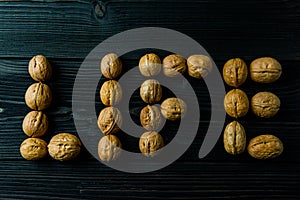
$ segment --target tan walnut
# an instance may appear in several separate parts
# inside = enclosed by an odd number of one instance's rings
[[[104,135],[114,134],[118,132],[122,123],[122,117],[121,113],[118,108],[112,107],[107,107],[103,109],[102,109],[98,117],[98,126],[101,131]]]
[[[42,82],[50,80],[52,75],[52,68],[49,62],[45,56],[41,55],[35,55],[30,61],[28,65],[28,70],[30,75],[35,81]]]
[[[47,156],[48,153],[47,148],[47,144],[44,140],[37,138],[27,138],[27,139],[23,141],[20,147],[20,152],[23,158],[27,160],[38,160],[42,159]]]
[[[48,124],[49,125],[47,116],[41,111],[30,111],[25,117],[22,124],[22,127],[25,134],[30,137],[39,137],[43,136],[46,132],[48,128]]]
[[[184,74],[187,68],[186,61],[187,60],[183,57],[177,54],[173,54],[168,56],[163,59],[163,71],[166,76],[171,77],[175,77],[181,74]]]
[[[152,157],[156,155],[157,154],[159,149],[160,149],[164,146],[164,142],[162,137],[159,133],[152,131],[148,132],[145,132],[140,138],[139,142],[139,146],[141,153],[148,157]]]
[[[147,77],[154,76],[159,74],[161,70],[161,62],[160,57],[153,53],[149,53],[151,54],[147,54],[140,58],[139,65],[139,69],[142,75]]]
[[[205,77],[211,72],[212,68],[212,64],[211,60],[208,56],[195,54],[196,55],[192,55],[187,59],[188,73],[191,77],[198,78],[203,78]]]
[[[169,98],[163,101],[161,105],[161,111],[163,116],[167,119],[172,121],[180,119],[184,117],[186,112],[187,112],[187,106],[185,102],[182,99],[173,97],[171,98]]]
[[[270,57],[264,57],[256,59],[250,64],[250,75],[252,80],[259,83],[270,83],[274,82],[280,78],[282,71],[282,67],[280,63],[275,59]]]
[[[246,64],[243,59],[238,58],[234,58],[229,60],[225,63],[225,64],[223,68],[223,76],[224,80],[229,86],[238,87],[243,84],[246,80],[248,75],[248,69]]]
[[[34,110],[43,110],[47,108],[51,105],[52,99],[52,94],[51,90],[48,85],[47,85],[40,82],[39,83],[35,83],[30,86],[27,90],[25,94],[25,101],[28,107]]]
[[[257,159],[270,159],[278,157],[283,151],[283,145],[280,139],[273,135],[268,134],[264,135],[260,135],[250,140],[250,141],[247,148],[249,154],[253,157]]]
[[[238,122],[237,121],[233,121],[227,125],[224,131],[223,139],[224,147],[226,151],[227,152],[234,155],[243,153],[246,147],[246,135],[244,127]]]
[[[52,137],[48,145],[48,149],[50,156],[56,160],[62,161],[66,161],[74,159],[78,156],[81,150],[81,143],[79,139],[75,135],[68,133],[60,133]]]
[[[117,81],[113,80],[109,80],[109,81],[104,82],[100,90],[100,98],[103,104],[107,106],[110,106],[115,105],[119,103],[122,97],[122,89],[120,85]]]
[[[115,160],[120,156],[121,152],[122,145],[120,141],[116,136],[112,135],[106,135],[101,138],[98,144],[98,154],[100,159],[107,162]]]
[[[275,116],[278,111],[279,111],[280,107],[280,99],[274,94],[270,92],[259,92],[252,97],[251,102],[251,108],[253,113],[259,117],[268,118]]]
[[[119,57],[114,53],[109,53],[102,58],[100,66],[101,71],[104,77],[108,78],[109,79],[115,79],[121,75],[122,71],[122,63]]]
[[[224,99],[224,107],[227,114],[232,117],[237,118],[242,117],[246,115],[249,109],[249,101],[247,96],[246,93],[239,89],[233,89],[227,93]]]

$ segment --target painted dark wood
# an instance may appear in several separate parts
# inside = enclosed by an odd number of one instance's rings
[[[137,199],[186,198],[197,199],[201,198],[270,199],[299,199],[300,169],[299,145],[300,109],[298,105],[300,101],[299,67],[300,63],[299,26],[300,2],[291,0],[245,1],[171,0],[164,1],[152,0],[132,1],[118,0],[101,2],[80,0],[76,1],[1,1],[0,6],[0,182],[0,199],[109,199],[113,198],[124,199]],[[278,158],[271,161],[258,161],[253,159],[246,153],[236,157],[229,155],[224,151],[221,138],[208,156],[200,160],[197,156],[209,122],[209,96],[204,86],[194,79],[187,77],[197,92],[201,108],[201,121],[197,137],[184,155],[171,165],[158,171],[144,174],[129,174],[114,170],[100,163],[84,149],[79,158],[71,162],[61,163],[48,158],[39,162],[32,162],[22,159],[19,152],[19,146],[26,137],[21,128],[22,120],[29,110],[24,101],[24,95],[27,88],[33,82],[27,71],[28,62],[33,55],[42,54],[47,56],[54,68],[54,78],[49,84],[53,91],[55,99],[51,108],[46,111],[52,126],[44,139],[48,141],[57,132],[70,132],[76,134],[72,112],[72,89],[77,72],[84,58],[98,43],[115,34],[125,30],[145,26],[156,26],[174,29],[188,35],[203,45],[213,58],[220,70],[227,59],[234,57],[243,57],[248,64],[254,59],[261,56],[273,56],[283,64],[283,75],[277,82],[263,86],[249,80],[241,87],[251,98],[256,92],[265,90],[274,92],[280,97],[282,104],[281,110],[276,117],[266,120],[256,118],[251,112],[240,120],[247,130],[247,140],[262,133],[272,133],[280,137],[284,144],[284,153]],[[138,58],[147,51],[138,51],[122,56],[126,70],[138,64]],[[127,150],[138,151],[136,139],[127,139],[125,134],[119,136]],[[137,111],[143,106],[136,93],[133,97],[131,112],[134,119],[138,118]],[[164,137],[168,141],[172,140],[172,135],[166,133]],[[96,103],[96,111],[100,111],[102,104]],[[232,118],[226,117],[226,123],[230,122]],[[226,86],[227,91],[232,88]]]

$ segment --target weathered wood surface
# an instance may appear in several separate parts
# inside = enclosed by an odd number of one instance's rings
[[[300,82],[299,66],[300,64],[299,25],[300,1],[283,0],[255,1],[209,1],[205,0],[191,1],[160,1],[156,0],[130,1],[117,0],[111,1],[50,1],[0,1],[0,150],[0,198],[25,199],[71,199],[150,198],[200,198],[299,199],[300,169],[299,131],[300,125]],[[242,87],[250,97],[259,91],[265,90],[275,92],[282,100],[282,108],[276,117],[268,120],[258,119],[251,113],[241,120],[247,131],[247,139],[266,132],[276,134],[282,139],[285,149],[281,157],[272,161],[256,161],[246,154],[234,157],[224,153],[221,137],[214,149],[206,158],[199,160],[198,153],[208,122],[208,116],[202,116],[198,135],[189,150],[176,162],[161,170],[145,174],[129,174],[116,171],[105,166],[92,157],[87,151],[83,152],[78,160],[66,163],[55,162],[49,158],[40,162],[31,162],[23,160],[19,153],[19,145],[26,137],[21,128],[22,121],[29,109],[25,106],[24,95],[27,88],[33,82],[27,71],[28,60],[34,55],[43,54],[47,56],[55,69],[55,77],[50,84],[55,96],[55,100],[51,108],[47,112],[52,125],[46,140],[56,133],[65,131],[76,133],[72,113],[72,88],[78,70],[82,61],[95,46],[110,36],[128,29],[146,26],[154,26],[170,28],[188,35],[203,45],[214,59],[220,70],[226,60],[233,57],[243,57],[249,64],[255,57],[266,56],[273,56],[283,64],[283,74],[278,82],[263,86],[248,80]],[[125,55],[123,59],[129,68],[137,64],[139,56],[146,52],[139,52]],[[204,99],[208,99],[208,94],[191,79],[199,96]],[[136,141],[128,141],[126,148],[136,151]],[[207,100],[201,103],[203,113],[209,113],[206,108]],[[136,99],[135,105],[141,103]],[[98,104],[97,111],[102,107]],[[227,123],[233,119],[227,118]]]

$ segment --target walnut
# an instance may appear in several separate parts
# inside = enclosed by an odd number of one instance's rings
[[[81,150],[81,143],[79,139],[76,136],[69,133],[59,133],[51,138],[50,143],[49,141],[48,149],[50,156],[56,160],[63,161],[71,160],[77,157],[79,154]]]

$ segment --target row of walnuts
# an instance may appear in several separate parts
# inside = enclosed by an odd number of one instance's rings
[[[223,141],[226,152],[235,155],[243,153],[245,151],[247,142],[245,129],[241,123],[236,120],[244,116],[245,116],[250,108],[255,115],[261,118],[270,118],[276,115],[279,111],[281,102],[277,95],[268,91],[262,91],[255,94],[249,102],[246,92],[236,88],[241,86],[246,80],[248,75],[248,69],[245,61],[240,58],[233,58],[226,62],[223,68],[223,78],[226,84],[235,88],[231,90],[225,95],[224,102],[224,106],[226,113],[231,117],[236,119],[227,125],[224,130]],[[247,150],[250,156],[257,159],[271,159],[279,156],[283,151],[283,145],[281,140],[276,136],[264,131],[265,133],[252,138],[248,143]],[[279,79],[282,73],[282,68],[280,63],[275,59],[271,57],[260,57],[251,62],[249,71],[252,81],[263,84],[272,83]]]
[[[52,68],[47,58],[41,55],[36,55],[30,61],[28,67],[29,74],[37,82],[32,84],[27,90],[25,94],[25,101],[27,106],[32,110],[25,117],[22,124],[23,132],[29,137],[23,141],[20,147],[20,152],[23,158],[27,160],[39,160],[45,158],[48,154],[56,160],[64,161],[73,159],[79,155],[81,148],[81,142],[75,135],[68,133],[60,133],[52,137],[48,145],[45,140],[39,138],[44,136],[48,129],[49,125],[48,116],[42,111],[51,105],[52,99],[52,92],[49,86],[45,82],[50,80],[52,75]]]
[[[139,63],[139,72],[145,77],[149,78],[142,83],[140,87],[140,96],[143,102],[147,104],[140,112],[140,121],[145,131],[140,137],[139,142],[139,148],[142,154],[148,157],[153,157],[165,144],[163,137],[158,131],[162,128],[162,117],[168,120],[173,121],[181,119],[185,114],[187,109],[187,105],[182,99],[174,97],[168,98],[163,101],[160,106],[154,105],[160,102],[162,98],[163,90],[159,82],[155,78],[161,71],[161,64],[163,67],[164,76],[175,77],[189,69],[189,75],[199,77],[204,76],[210,71],[212,66],[208,57],[203,55],[194,55],[189,58],[188,66],[186,59],[177,54],[173,54],[166,57],[161,61],[158,55],[150,53],[141,57]],[[114,53],[109,53],[103,57],[100,64],[102,74],[107,80],[102,85],[100,91],[100,97],[101,101],[106,107],[101,110],[98,119],[98,127],[104,135],[100,140],[98,144],[98,152],[99,158],[103,161],[109,161],[116,160],[120,155],[122,146],[120,141],[115,134],[119,131],[122,124],[122,113],[115,105],[121,101],[122,95],[122,86],[115,80],[121,75],[122,69],[122,63],[119,57]],[[205,62],[205,68],[195,68],[196,62]],[[198,60],[194,58],[198,56]]]

